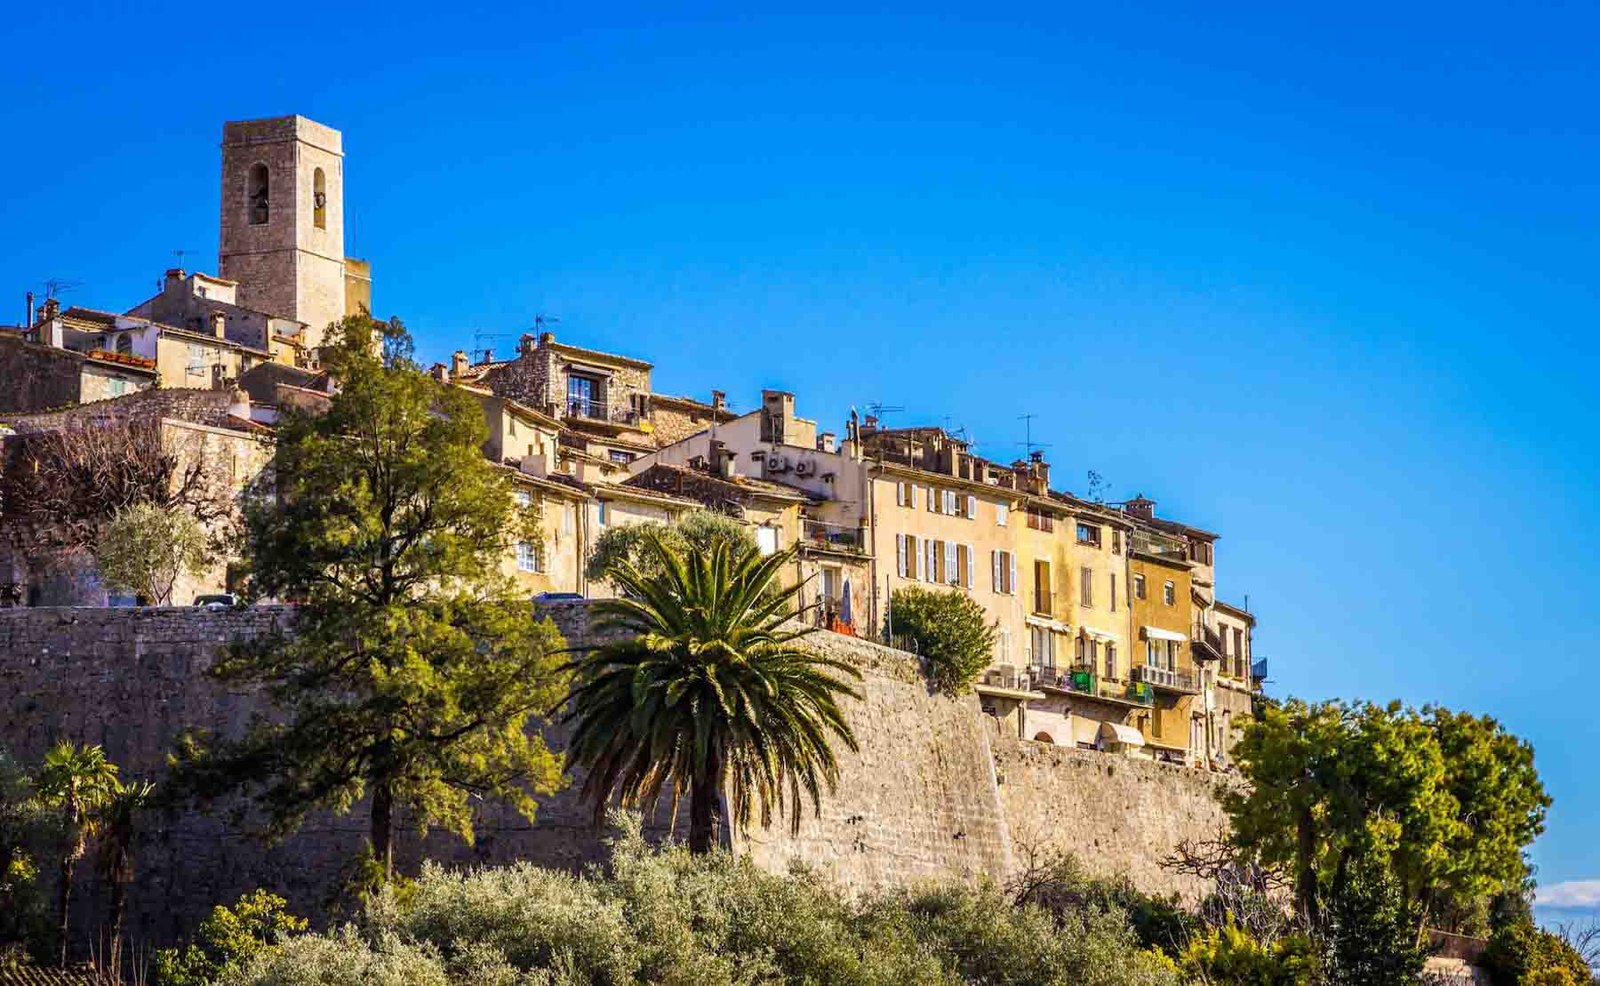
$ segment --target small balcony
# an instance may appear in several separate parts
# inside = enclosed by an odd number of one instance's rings
[[[1139,530],[1133,533],[1130,540],[1133,552],[1156,558],[1180,561],[1187,560],[1188,554],[1188,547],[1185,541],[1151,532]]]
[[[1132,670],[1132,676],[1135,682],[1149,685],[1157,689],[1187,694],[1197,694],[1200,690],[1193,672],[1170,669],[1149,665],[1135,665]]]
[[[866,532],[864,528],[833,524],[811,519],[802,519],[802,535],[804,544],[854,553],[866,553]]]
[[[1251,677],[1254,683],[1258,685],[1267,680],[1268,676],[1268,659],[1262,658],[1251,663]]]
[[[637,425],[640,421],[640,415],[635,409],[628,407],[613,407],[601,400],[575,397],[569,397],[567,404],[567,418],[580,418],[592,421],[623,425]]]
[[[1144,681],[1125,682],[1103,678],[1092,667],[1085,665],[1075,665],[1066,673],[1058,673],[1052,668],[1030,668],[1030,674],[1035,675],[1036,687],[1071,693],[1075,693],[1125,704],[1144,706],[1152,705],[1154,701],[1153,687]],[[1042,680],[1041,675],[1050,676]]]
[[[1203,623],[1197,622],[1193,627],[1191,635],[1191,642],[1195,645],[1192,649],[1192,653],[1197,660],[1221,660],[1225,655],[1223,642],[1219,632]]]

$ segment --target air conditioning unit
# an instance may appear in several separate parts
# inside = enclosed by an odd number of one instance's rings
[[[781,473],[788,469],[788,463],[785,457],[777,453],[772,453],[767,455],[765,462],[766,470],[769,472]]]
[[[794,470],[796,477],[804,477],[812,475],[816,472],[816,463],[810,460],[800,460],[795,465]]]

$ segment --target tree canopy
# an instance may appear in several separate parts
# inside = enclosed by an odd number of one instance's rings
[[[655,555],[646,548],[646,540],[653,537],[680,554],[695,549],[708,552],[716,543],[725,543],[736,550],[755,550],[757,546],[754,536],[746,525],[729,516],[704,509],[687,511],[666,525],[640,523],[613,525],[597,538],[586,563],[586,577],[592,581],[609,581],[613,572],[625,563],[646,574],[654,574],[660,570]]]
[[[1396,881],[1401,904],[1426,922],[1457,902],[1520,887],[1530,873],[1523,851],[1541,831],[1549,800],[1534,768],[1532,748],[1490,719],[1430,707],[1419,711],[1397,704],[1289,701],[1281,706],[1265,703],[1234,750],[1247,785],[1226,797],[1236,844],[1291,875],[1297,907],[1303,920],[1313,929],[1325,926],[1324,904],[1350,887],[1359,864],[1379,867]]]
[[[531,820],[538,796],[559,788],[562,762],[529,727],[531,714],[554,706],[564,693],[564,642],[551,622],[536,620],[527,601],[517,599],[500,566],[517,541],[528,537],[507,476],[480,453],[488,433],[480,406],[470,393],[435,382],[406,359],[403,327],[358,316],[337,325],[321,357],[339,386],[324,414],[288,411],[280,422],[271,473],[276,495],[259,495],[246,511],[252,592],[300,602],[292,635],[236,649],[214,669],[225,681],[266,686],[283,721],[255,723],[244,739],[205,750],[203,737],[191,736],[180,753],[187,782],[203,797],[244,785],[265,809],[272,834],[288,833],[313,809],[348,811],[363,797],[370,797],[371,850],[386,876],[392,869],[392,838],[400,810],[420,833],[438,825],[471,840],[474,801],[485,796],[505,800]]]
[[[100,576],[108,586],[134,593],[140,599],[156,605],[168,604],[177,581],[185,574],[194,572],[205,564],[207,559],[207,536],[200,523],[190,514],[180,508],[162,506],[146,501],[119,510],[106,525],[96,548],[96,560]]]
[[[614,796],[625,806],[653,804],[663,789],[690,797],[690,848],[701,853],[711,848],[717,804],[725,793],[735,821],[745,825],[755,809],[765,826],[779,809],[797,826],[804,794],[816,808],[823,789],[837,782],[834,742],[856,749],[837,699],[855,693],[846,680],[860,675],[853,667],[802,647],[798,642],[810,631],[788,624],[799,587],[775,589],[779,571],[793,560],[793,548],[762,558],[753,546],[737,548],[724,541],[681,552],[652,532],[643,539],[651,574],[623,561],[611,574],[624,597],[597,604],[596,630],[627,635],[578,658],[569,719],[575,723],[569,752],[574,762],[587,768],[583,790],[602,814]]]
[[[989,620],[981,605],[968,594],[958,590],[940,591],[914,586],[894,590],[891,597],[890,628],[892,635],[910,637],[926,663],[929,676],[935,687],[947,695],[957,695],[965,690],[992,660],[998,622]]]

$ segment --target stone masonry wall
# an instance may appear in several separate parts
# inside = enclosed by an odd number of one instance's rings
[[[1217,795],[1237,780],[1169,764],[1003,737],[991,740],[999,794],[1019,855],[1025,855],[1028,847],[1066,851],[1076,856],[1093,874],[1128,877],[1141,891],[1178,894],[1192,904],[1208,889],[1202,880],[1175,874],[1160,865],[1182,840],[1214,838],[1227,832],[1227,822]]]
[[[1181,889],[1151,862],[1181,837],[1212,834],[1217,815],[1205,777],[1143,763],[992,738],[973,698],[955,701],[931,694],[908,655],[846,637],[818,633],[814,645],[863,668],[862,699],[845,705],[861,749],[841,752],[841,783],[816,817],[807,809],[795,834],[784,822],[742,834],[734,845],[773,869],[798,861],[820,867],[852,890],[936,878],[1004,877],[1014,867],[1013,844],[1020,836],[1046,830],[1052,843],[1078,852],[1095,868],[1126,873],[1146,889]],[[190,725],[232,734],[269,709],[258,694],[225,689],[205,671],[231,641],[291,630],[291,610],[265,607],[218,612],[179,608],[120,610],[77,608],[0,610],[0,745],[24,762],[34,762],[58,738],[101,744],[130,777],[159,777],[176,735]],[[130,930],[138,941],[161,945],[188,931],[214,905],[259,886],[283,893],[300,912],[319,911],[364,840],[366,819],[362,806],[343,818],[317,817],[280,846],[263,846],[227,804],[207,815],[184,813],[149,820],[130,909]],[[424,856],[457,865],[526,859],[570,869],[604,857],[592,810],[570,789],[542,801],[533,825],[505,810],[486,811],[474,846],[437,834],[421,842],[408,831],[400,836],[400,864],[410,870]],[[105,893],[85,865],[77,927],[95,929],[104,923]],[[551,605],[545,610],[573,643],[587,641],[587,605]],[[667,819],[657,818],[646,829],[658,837],[667,833]]]

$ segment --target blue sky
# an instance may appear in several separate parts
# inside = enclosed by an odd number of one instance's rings
[[[544,311],[565,340],[653,359],[658,390],[704,396],[715,386],[749,408],[764,385],[796,390],[802,413],[833,423],[873,401],[905,407],[889,420],[963,426],[990,457],[1017,455],[1027,413],[1063,487],[1083,492],[1088,469],[1105,475],[1115,498],[1145,492],[1164,513],[1223,533],[1217,556],[1224,595],[1257,609],[1276,693],[1435,702],[1492,713],[1533,742],[1556,805],[1533,857],[1553,899],[1600,905],[1600,872],[1594,637],[1600,426],[1595,411],[1600,136],[1592,6],[1357,5],[1110,5],[856,12],[530,6],[516,13],[405,1],[266,14],[257,6],[26,9],[9,13],[13,55],[0,68],[4,216],[0,268],[19,319],[25,291],[54,276],[82,282],[65,301],[118,310],[145,298],[180,248],[190,269],[214,270],[221,121],[298,112],[345,131],[348,251],[373,261],[375,309],[407,320],[425,357],[440,358],[484,331],[503,350]]]

